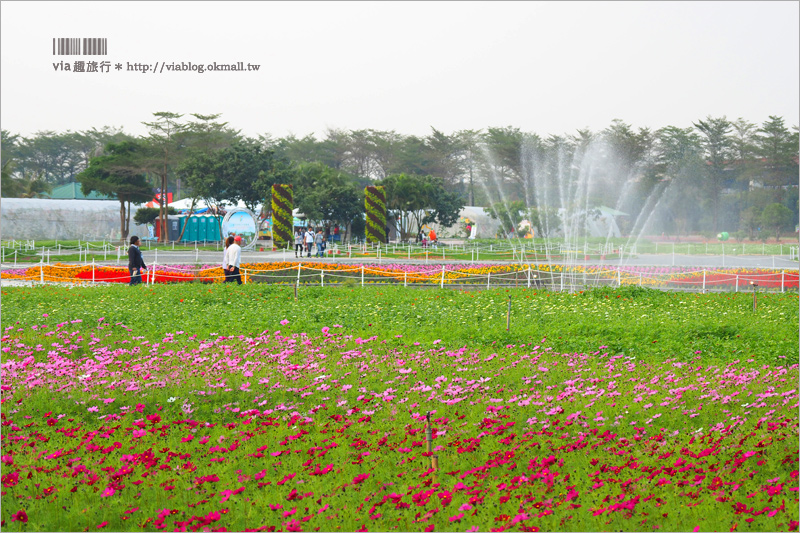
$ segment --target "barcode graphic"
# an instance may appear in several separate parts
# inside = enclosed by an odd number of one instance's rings
[[[107,38],[53,38],[53,55],[107,55]]]

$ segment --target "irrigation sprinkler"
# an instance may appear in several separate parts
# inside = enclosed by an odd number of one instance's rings
[[[757,290],[758,284],[755,282],[750,281],[750,283],[753,288],[753,312],[755,313],[757,309]]]
[[[510,294],[508,298],[507,315],[507,332],[510,331],[511,311],[511,297]]]
[[[427,411],[426,416],[426,421],[427,421],[425,433],[426,436],[427,450],[428,453],[432,453],[432,433],[431,422],[430,417],[431,413]]]

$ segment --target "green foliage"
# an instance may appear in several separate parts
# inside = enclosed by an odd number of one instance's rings
[[[762,222],[765,227],[774,231],[776,240],[780,239],[781,231],[792,227],[797,221],[794,217],[792,211],[783,205],[776,202],[765,207],[760,217]]]
[[[342,227],[346,227],[354,220],[361,217],[364,212],[364,202],[363,191],[354,178],[345,172],[339,171],[319,162],[297,164],[294,174],[294,179],[296,206],[310,221],[327,225],[338,224]]]
[[[408,239],[419,231],[423,224],[430,223],[438,223],[448,227],[457,223],[459,214],[464,204],[463,199],[459,194],[448,191],[442,178],[404,174],[389,175],[377,184],[386,188],[386,204],[390,214],[398,220],[398,228],[401,233],[401,239]]]
[[[501,230],[507,233],[514,232],[519,232],[518,237],[523,237],[529,233],[531,228],[535,228],[535,237],[542,237],[551,236],[561,228],[561,219],[556,208],[538,209],[534,207],[526,207],[523,201],[513,201],[506,203],[495,203],[489,209],[490,217],[501,220]],[[521,226],[522,221],[528,221],[532,226]]]
[[[555,350],[583,351],[605,343],[620,352],[658,358],[691,358],[697,349],[720,363],[744,353],[770,365],[778,356],[795,356],[798,342],[798,296],[794,294],[760,294],[758,313],[752,313],[752,295],[745,293],[694,294],[665,292],[637,287],[595,289],[578,293],[553,293],[546,290],[507,289],[472,292],[443,289],[410,290],[399,287],[363,288],[304,287],[300,301],[294,301],[293,287],[257,284],[234,286],[227,285],[208,287],[204,285],[166,285],[151,289],[114,286],[99,288],[4,288],[4,321],[30,323],[46,312],[57,322],[80,319],[88,323],[104,317],[107,322],[124,324],[154,340],[178,329],[203,335],[224,330],[235,315],[241,334],[251,335],[262,331],[264,325],[288,318],[298,330],[310,331],[334,324],[344,325],[351,334],[390,337],[413,328],[415,341],[430,342],[437,339],[454,346],[513,342],[524,343],[548,338]],[[738,337],[696,339],[693,331],[712,331],[722,326],[734,327]],[[512,303],[512,330],[506,333],[506,307],[510,295]]]
[[[141,225],[152,224],[158,217],[160,209],[157,207],[144,207],[136,209],[133,220],[136,224]],[[167,211],[167,215],[176,215],[179,213],[175,208],[168,206]]]
[[[235,204],[240,200],[252,210],[270,194],[270,188],[276,183],[288,183],[292,181],[292,172],[287,161],[275,157],[273,152],[259,144],[247,141],[237,141],[231,145],[215,151],[192,151],[179,165],[177,173],[193,191],[193,196],[203,199],[213,205],[228,203]]]
[[[153,195],[152,189],[141,169],[140,163],[144,149],[141,144],[131,141],[125,141],[118,144],[109,144],[106,148],[107,154],[92,158],[87,168],[76,177],[80,183],[83,194],[87,195],[95,191],[101,194],[115,197],[120,203],[121,240],[124,241],[128,236],[130,220],[130,205],[142,203],[151,199]]]

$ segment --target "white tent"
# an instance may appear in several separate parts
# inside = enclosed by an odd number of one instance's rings
[[[186,198],[168,204],[168,206],[175,208],[177,210],[188,210],[192,205],[192,198]],[[228,203],[223,203],[222,206],[225,209],[231,209],[235,207],[246,208],[245,202],[240,201],[235,205]],[[204,200],[198,199],[195,203],[195,208],[196,210],[207,208],[208,206]],[[263,204],[257,204],[255,212],[256,214],[260,213]]]
[[[427,225],[435,230],[439,239],[494,238],[500,227],[500,221],[491,217],[488,210],[482,207],[472,206],[466,206],[459,212],[459,220],[455,225],[448,227],[444,227],[438,224]],[[464,227],[464,222],[468,218],[472,227],[470,236],[467,236]]]

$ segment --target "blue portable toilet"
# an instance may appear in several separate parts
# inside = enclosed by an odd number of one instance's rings
[[[197,241],[198,229],[199,222],[198,217],[194,216],[190,216],[186,221],[187,226],[182,241],[187,242],[192,242]]]
[[[212,241],[217,241],[221,240],[218,220],[212,215],[207,217],[207,230],[206,232],[207,240]]]
[[[198,227],[198,236],[197,241],[208,241],[207,234],[207,227],[208,217],[202,216],[198,218],[199,222]]]

